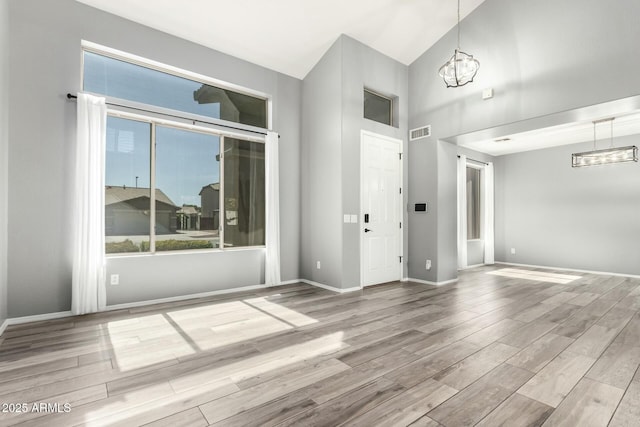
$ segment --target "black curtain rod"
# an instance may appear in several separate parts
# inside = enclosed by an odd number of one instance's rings
[[[150,113],[157,114],[161,114],[165,116],[191,121],[195,124],[196,122],[219,126],[231,129],[254,133],[262,135],[266,135],[266,132],[245,129],[228,125],[221,124],[213,122],[202,120],[194,119],[177,115],[170,114],[164,113],[160,113],[156,111],[135,107],[114,103],[106,102],[107,105],[115,106]],[[67,92],[67,99],[71,100],[73,99],[77,99],[77,96]],[[280,138],[280,135],[277,136]]]
[[[467,158],[467,160],[468,160],[478,163],[486,165],[490,164],[489,163],[477,160],[471,158]],[[460,155],[457,155],[457,158],[460,158]]]

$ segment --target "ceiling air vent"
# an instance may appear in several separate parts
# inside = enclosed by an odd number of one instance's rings
[[[427,125],[419,128],[417,128],[410,130],[410,141],[413,141],[418,139],[430,137],[431,135],[431,125]]]

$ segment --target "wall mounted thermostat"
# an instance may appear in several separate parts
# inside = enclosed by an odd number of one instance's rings
[[[427,204],[426,202],[422,202],[420,203],[415,203],[414,206],[414,212],[421,213],[426,213],[427,211]]]

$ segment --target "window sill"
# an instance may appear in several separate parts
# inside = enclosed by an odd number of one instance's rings
[[[218,253],[233,252],[264,249],[267,247],[265,246],[248,246],[246,247],[238,247],[221,249],[217,248],[213,249],[186,250],[166,251],[161,251],[153,253],[146,252],[132,253],[121,253],[107,254],[105,255],[107,259],[133,258],[142,257],[165,256],[197,254],[205,254]]]

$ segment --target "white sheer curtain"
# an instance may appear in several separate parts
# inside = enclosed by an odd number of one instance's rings
[[[106,306],[105,271],[105,223],[104,214],[105,150],[107,113],[105,99],[85,94],[79,93],[77,100],[77,135],[75,151],[74,202],[72,211],[74,216],[73,247],[72,299],[71,312],[76,315],[101,311]]]
[[[489,162],[484,169],[484,186],[483,190],[484,194],[484,207],[483,211],[484,235],[484,264],[495,264],[494,253],[494,168],[493,163]]]
[[[269,131],[265,139],[266,149],[266,244],[265,271],[265,285],[270,286],[278,285],[281,283],[280,262],[280,227],[279,204],[279,163],[278,134],[274,132]]]
[[[458,221],[457,234],[458,260],[458,270],[463,269],[467,267],[467,199],[466,195],[467,191],[466,180],[466,169],[467,157],[464,155],[460,155],[458,159],[457,172],[457,199],[458,203],[457,214],[457,223]]]

